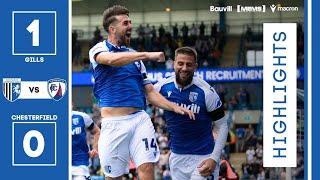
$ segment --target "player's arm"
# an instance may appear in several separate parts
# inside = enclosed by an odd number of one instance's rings
[[[94,136],[94,141],[92,146],[92,150],[88,152],[90,157],[94,157],[98,155],[98,142],[100,134],[100,130],[89,115],[85,113],[81,114],[83,115],[85,126],[90,133]]]
[[[153,85],[151,84],[147,84],[143,87],[145,87],[146,96],[148,101],[153,105],[166,110],[175,112],[176,113],[184,115],[185,114],[189,116],[189,118],[194,120],[195,118],[195,117],[194,113],[173,103],[169,101],[165,98],[158,92],[155,90]]]
[[[92,121],[92,123],[88,128],[88,129],[93,136],[94,138],[92,147],[93,147],[91,151],[89,152],[89,156],[92,157],[94,157],[98,155],[98,142],[100,134],[100,130],[98,126],[94,123]]]
[[[138,60],[154,60],[159,62],[163,62],[165,61],[165,57],[163,52],[116,52],[118,53],[107,52],[103,51],[105,52],[101,52],[95,55],[95,59],[97,63],[106,65],[115,66],[123,66],[129,64]]]
[[[209,159],[207,159],[201,162],[199,166],[198,165],[200,175],[204,176],[205,177],[211,175],[214,170],[216,166],[220,159],[221,153],[225,145],[225,143],[227,139],[228,129],[227,120],[223,113],[219,112],[220,110],[224,111],[223,110],[218,108],[217,110],[215,113],[215,111],[211,112],[210,113],[213,121],[215,121],[215,126],[217,130],[217,139],[215,140],[215,144],[214,149]],[[217,112],[221,115],[219,116],[223,115],[222,118],[221,118],[217,120]]]
[[[221,154],[222,151],[225,145],[227,139],[228,131],[227,117],[223,117],[218,120],[215,121],[214,124],[216,128],[217,132],[217,139],[215,140],[215,144],[213,152],[211,156],[212,159],[216,161],[214,162],[219,162],[219,161]]]
[[[215,141],[215,145],[212,153],[209,159],[202,161],[198,167],[199,169],[199,173],[203,176],[209,176],[214,170],[220,158],[223,147],[224,148],[226,140],[227,140],[228,129],[227,120],[223,109],[223,105],[218,95],[214,89],[214,88],[210,87],[210,85],[204,82],[203,83],[205,87],[205,101],[208,113],[214,123],[217,130],[217,138]]]
[[[223,107],[223,105],[220,99],[220,98],[216,92],[212,87],[210,87],[206,94],[205,100],[206,102],[207,110],[211,118],[214,123],[214,125],[217,130],[217,139],[215,140],[215,144],[214,149],[212,155],[212,159],[216,161],[214,162],[219,162],[219,161],[223,147],[224,148],[227,138],[228,130],[227,117],[225,117],[225,113]]]

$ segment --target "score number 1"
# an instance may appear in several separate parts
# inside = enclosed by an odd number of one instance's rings
[[[28,32],[32,34],[32,46],[39,46],[39,19],[36,19],[32,21],[26,29],[28,30]]]

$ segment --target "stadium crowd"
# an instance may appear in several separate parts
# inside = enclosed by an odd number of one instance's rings
[[[161,24],[157,31],[154,26],[150,27],[148,23],[146,26],[140,25],[136,30],[137,37],[131,39],[131,47],[141,52],[146,51],[161,51],[165,52],[166,62],[164,63],[146,62],[145,67],[150,70],[155,69],[165,69],[172,70],[173,68],[174,50],[183,46],[189,46],[193,47],[197,50],[199,62],[199,68],[214,67],[219,65],[219,60],[223,52],[227,37],[225,31],[219,31],[216,23],[212,24],[210,30],[210,34],[205,34],[206,25],[202,22],[198,28],[194,23],[190,29],[185,23],[180,29],[176,23],[172,28],[172,32],[165,29]],[[78,35],[77,31],[73,31],[72,36],[72,55],[74,71],[90,71],[89,61],[86,57],[82,57],[82,49],[80,41],[78,39]],[[94,35],[89,44],[89,49],[95,44],[103,40],[101,32],[97,26]]]
[[[202,22],[198,27],[193,23],[189,29],[185,22],[182,26],[177,24],[169,28],[166,28],[161,24],[157,30],[154,25],[145,24],[147,26],[140,25],[136,30],[137,37],[131,39],[131,46],[138,51],[161,51],[165,52],[166,62],[162,63],[148,62],[145,64],[147,69],[151,70],[158,69],[165,69],[172,70],[173,68],[174,50],[183,46],[189,46],[193,47],[197,50],[199,62],[198,61],[199,68],[208,68],[219,67],[220,63],[223,59],[223,53],[228,37],[226,30],[220,30],[219,25],[215,23],[206,25]],[[72,47],[73,71],[90,71],[89,58],[82,56],[82,45],[78,39],[78,35],[77,31],[73,31],[72,36]],[[242,34],[243,46],[247,48],[238,47],[244,51],[249,49],[257,43],[262,43],[262,32],[254,32],[250,26],[247,26],[246,31]],[[297,66],[304,66],[304,35],[302,23],[297,23]],[[103,40],[100,29],[97,26],[89,43],[89,49],[95,44]],[[239,62],[238,66],[245,66],[246,62]],[[257,48],[262,50],[262,45]],[[210,25],[210,28],[205,27]]]

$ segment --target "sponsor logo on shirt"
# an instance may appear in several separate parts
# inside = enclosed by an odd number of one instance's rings
[[[191,111],[196,114],[199,114],[200,110],[200,106],[194,103],[188,105],[183,103],[176,103],[177,105],[187,109]]]
[[[81,134],[82,130],[81,127],[77,127],[73,129],[72,130],[72,135],[76,135]]]

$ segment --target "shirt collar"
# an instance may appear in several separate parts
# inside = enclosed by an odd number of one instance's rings
[[[174,74],[174,82],[176,89],[177,89],[181,92],[183,90],[187,89],[193,85],[194,84],[194,80],[195,76],[193,78],[190,84],[182,88],[181,89],[176,81],[176,77]]]
[[[109,41],[107,40],[105,40],[105,43],[109,50],[109,51],[113,51],[117,52],[120,51],[126,51],[129,49],[125,46],[120,46],[120,47],[113,44]]]

